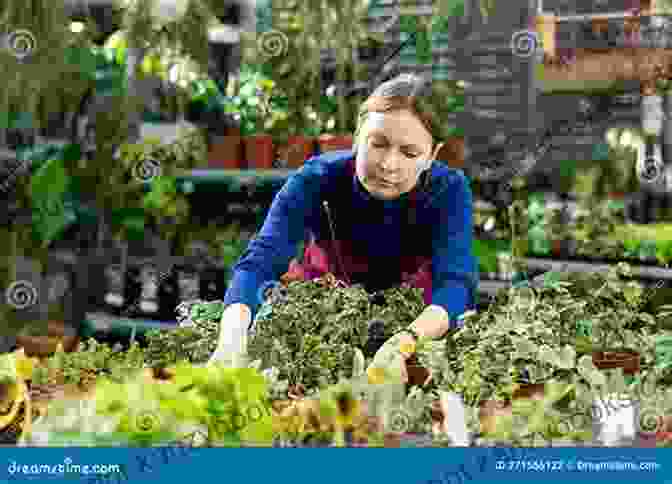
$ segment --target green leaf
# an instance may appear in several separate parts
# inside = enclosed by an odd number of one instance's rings
[[[52,159],[39,168],[31,178],[29,189],[34,220],[34,233],[43,244],[48,244],[72,220],[73,212],[66,216],[66,211],[64,198],[68,187],[68,179],[64,165],[61,160]]]
[[[623,289],[623,293],[626,299],[629,304],[634,306],[640,304],[643,293],[643,290],[640,284],[634,281],[629,281]]]
[[[576,363],[576,351],[573,347],[569,346],[565,346],[559,353],[558,364],[557,366],[563,369],[571,369],[575,367]]]

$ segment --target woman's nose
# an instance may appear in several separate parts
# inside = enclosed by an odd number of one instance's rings
[[[394,172],[398,171],[400,166],[400,161],[398,155],[394,154],[389,154],[382,158],[380,163],[380,167],[383,171]]]

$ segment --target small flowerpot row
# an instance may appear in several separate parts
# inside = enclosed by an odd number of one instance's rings
[[[592,355],[594,365],[600,370],[606,370],[621,369],[626,376],[633,377],[641,373],[640,361],[640,353],[627,349],[617,349],[612,351],[595,351]],[[492,434],[496,432],[497,422],[497,417],[512,415],[512,403],[493,400],[481,401],[479,415],[481,435]],[[659,441],[664,441],[672,439],[672,417],[665,415],[657,416],[657,422],[655,430],[638,429],[640,441],[654,440]],[[513,396],[513,400],[524,399],[543,399],[545,392],[545,384],[524,384],[519,387]]]
[[[572,239],[554,240],[550,242],[550,250],[535,250],[531,248],[529,252],[529,257],[554,259],[561,258],[575,260],[579,262],[602,263],[612,263],[622,261],[644,266],[657,267],[666,267],[664,260],[670,257],[672,246],[668,248],[667,244],[650,241],[636,241],[637,250],[629,249],[617,250],[611,247],[607,249],[602,254],[598,253],[592,254],[590,250],[581,249],[577,241]],[[630,243],[633,248],[635,243]]]
[[[322,135],[317,138],[313,138],[305,136],[289,136],[286,143],[277,145],[271,135],[265,134],[260,134],[249,136],[242,136],[238,133],[234,133],[216,138],[212,141],[209,151],[208,167],[216,169],[261,169],[284,168],[298,168],[310,157],[316,154],[337,150],[352,149],[353,135]]]
[[[214,139],[210,147],[208,164],[209,168],[226,169],[245,169],[298,168],[309,158],[315,154],[338,150],[344,150],[351,149],[353,144],[353,136],[349,134],[340,135],[324,134],[316,138],[304,136],[289,136],[286,143],[277,146],[270,134],[259,134],[245,137],[233,132],[229,135]],[[453,168],[461,168],[464,164],[464,139],[460,137],[455,137],[446,141],[437,158]]]

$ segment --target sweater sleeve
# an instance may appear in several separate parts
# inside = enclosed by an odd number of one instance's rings
[[[472,252],[473,222],[472,194],[468,181],[464,175],[456,173],[450,176],[450,186],[438,196],[438,219],[433,227],[432,282],[432,304],[443,307],[448,313],[451,319],[451,328],[457,324],[457,318],[467,310],[473,307],[478,281],[475,259]]]
[[[249,244],[245,252],[234,267],[234,274],[224,298],[224,305],[239,303],[247,305],[251,310],[253,319],[262,301],[261,291],[266,283],[279,280],[280,276],[287,270],[290,261],[296,254],[298,244],[304,239],[308,219],[319,204],[320,185],[323,178],[319,161],[313,158],[306,161],[303,167],[295,174],[291,176],[280,191],[276,194],[262,227],[255,238]]]

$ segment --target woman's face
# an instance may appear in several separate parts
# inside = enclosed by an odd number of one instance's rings
[[[396,110],[384,113],[373,112],[369,114],[361,129],[358,143],[356,159],[356,172],[359,180],[372,195],[381,199],[394,199],[414,188],[424,167],[428,165],[435,157],[442,145],[440,143],[432,153],[432,137],[420,120],[410,110]]]

